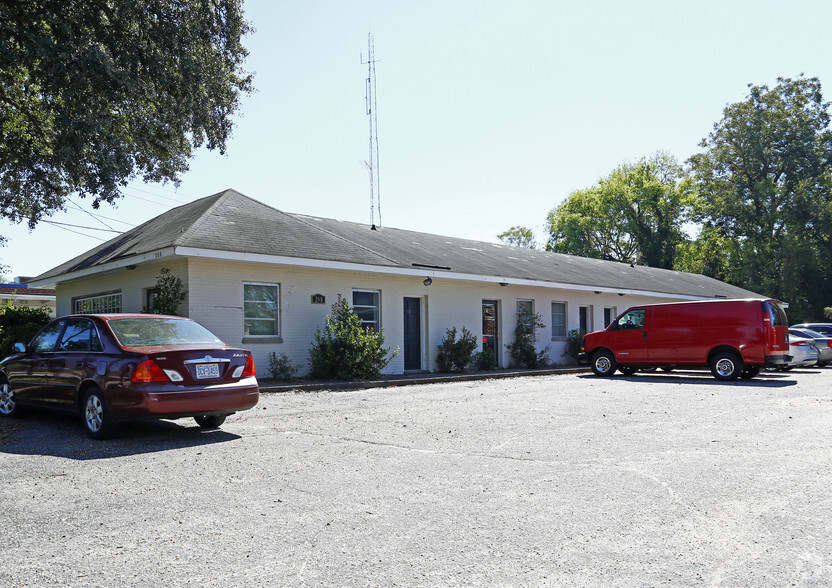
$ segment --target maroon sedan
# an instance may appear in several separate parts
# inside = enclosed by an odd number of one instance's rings
[[[229,414],[253,407],[258,402],[259,391],[253,359],[249,351],[228,346],[199,323],[182,317],[144,314],[70,315],[48,323],[29,344],[15,343],[15,354],[0,362],[0,416],[17,416],[25,407],[41,408],[82,415],[89,436],[96,439],[106,438],[114,433],[120,421],[148,418],[174,419],[193,416],[199,427],[218,428]]]

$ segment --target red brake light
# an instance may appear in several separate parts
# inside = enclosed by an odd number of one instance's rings
[[[241,377],[250,377],[256,375],[254,362],[253,358],[250,354],[247,358],[246,365],[242,374]]]
[[[170,380],[161,368],[152,360],[147,360],[137,365],[133,373],[131,379],[132,382],[144,383],[157,382],[169,382]]]
[[[806,346],[809,344],[805,341],[794,341],[796,342],[791,342],[790,345],[795,346]]]

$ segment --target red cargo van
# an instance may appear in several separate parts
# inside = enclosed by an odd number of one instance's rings
[[[784,365],[789,362],[788,323],[784,309],[778,301],[769,299],[744,299],[683,302],[635,306],[621,314],[605,330],[588,333],[584,340],[584,352],[579,355],[579,362],[588,363],[597,376],[610,376],[617,370],[628,375],[641,368],[709,367],[714,377],[720,380],[748,379],[758,375],[764,367]]]

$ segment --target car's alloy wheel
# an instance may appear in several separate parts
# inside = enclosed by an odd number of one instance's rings
[[[17,414],[19,410],[14,399],[14,393],[6,380],[2,379],[0,382],[0,413],[4,416],[13,416]]]
[[[84,397],[83,406],[83,414],[85,426],[88,435],[94,439],[103,439],[111,436],[115,428],[111,418],[106,404],[101,391],[96,388],[89,389]]]

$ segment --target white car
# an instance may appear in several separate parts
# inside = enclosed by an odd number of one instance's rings
[[[797,367],[805,367],[812,366],[818,363],[819,353],[817,348],[813,339],[801,338],[790,334],[788,337],[789,343],[789,354],[793,356],[792,361],[788,364],[779,368],[782,371],[787,371]]]

